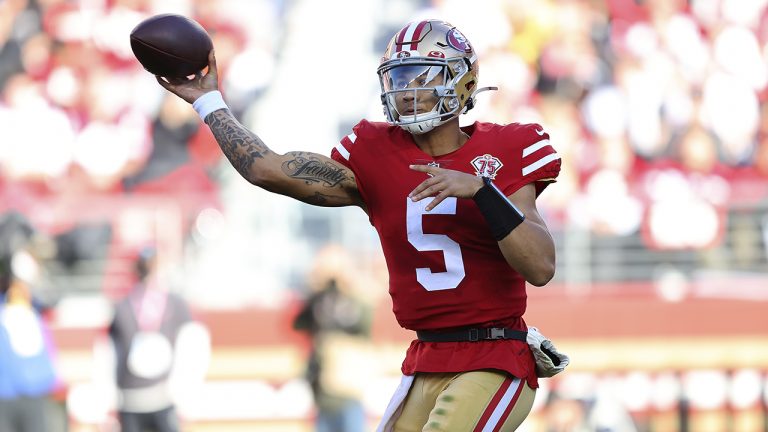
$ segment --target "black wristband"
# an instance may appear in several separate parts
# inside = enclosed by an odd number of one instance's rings
[[[482,177],[484,186],[475,193],[473,199],[486,220],[496,241],[500,241],[507,236],[510,232],[524,221],[525,217],[523,213],[518,209],[509,200],[491,181],[490,177]]]

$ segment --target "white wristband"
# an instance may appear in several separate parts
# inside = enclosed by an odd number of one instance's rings
[[[192,105],[195,110],[203,121],[211,113],[222,108],[229,109],[219,91],[212,91],[207,93],[206,93],[195,100]]]

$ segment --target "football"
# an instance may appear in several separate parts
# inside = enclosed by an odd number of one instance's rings
[[[180,78],[195,74],[205,68],[208,63],[208,55],[213,46],[211,39],[205,29],[197,22],[181,15],[173,14],[161,14],[147,18],[137,25],[130,33],[130,42],[132,50],[136,58],[146,70],[155,75],[172,78]]]

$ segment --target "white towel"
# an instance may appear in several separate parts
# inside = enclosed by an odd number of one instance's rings
[[[392,432],[394,425],[402,410],[402,405],[405,398],[406,397],[414,379],[414,375],[403,375],[400,383],[396,389],[383,415],[376,432]]]

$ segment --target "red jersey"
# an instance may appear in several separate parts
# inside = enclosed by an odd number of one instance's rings
[[[389,273],[389,288],[395,316],[401,326],[413,330],[444,330],[465,327],[507,327],[522,330],[528,329],[523,319],[527,298],[524,278],[510,267],[503,256],[485,220],[473,200],[449,197],[429,212],[425,211],[429,198],[413,203],[407,195],[426,178],[426,174],[409,169],[412,164],[428,164],[477,175],[490,176],[505,195],[510,195],[526,184],[535,183],[537,194],[558,176],[561,160],[549,143],[548,134],[537,124],[519,124],[501,125],[477,122],[462,129],[471,136],[460,149],[434,158],[420,150],[409,133],[398,127],[363,120],[332,150],[331,157],[352,170],[372,224],[378,232]],[[402,370],[409,375],[415,372],[455,372],[488,368],[505,370],[516,376],[529,378],[529,385],[536,386],[533,360],[525,342],[512,340],[426,343],[415,340],[409,349]]]

